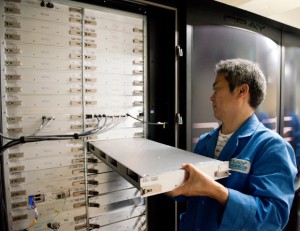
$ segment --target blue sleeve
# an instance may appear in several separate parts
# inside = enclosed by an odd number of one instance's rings
[[[283,229],[287,222],[289,217],[289,213],[292,203],[294,195],[294,179],[296,174],[295,157],[292,147],[283,141],[279,141],[275,138],[268,141],[261,152],[264,155],[259,156],[253,163],[249,178],[249,188],[247,193],[243,193],[229,188],[229,196],[227,204],[224,210],[222,218],[219,224],[219,230],[270,230],[274,231]]]

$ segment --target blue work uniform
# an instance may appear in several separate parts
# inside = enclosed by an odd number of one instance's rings
[[[290,209],[293,201],[294,193],[294,179],[297,172],[296,168],[294,151],[290,144],[283,139],[276,133],[268,129],[257,119],[256,115],[253,114],[231,137],[221,152],[218,159],[222,161],[229,161],[230,168],[232,168],[231,175],[226,178],[217,181],[229,189],[229,196],[225,208],[217,201],[208,197],[177,197],[187,201],[187,210],[180,218],[180,231],[213,231],[217,230],[228,231],[271,231],[282,230],[288,221]],[[221,127],[201,136],[193,152],[213,158],[219,132]]]

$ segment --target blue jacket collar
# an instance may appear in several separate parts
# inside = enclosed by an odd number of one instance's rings
[[[234,132],[234,133],[228,141],[227,145],[224,148],[220,154],[219,159],[222,160],[229,160],[229,158],[233,155],[237,148],[239,143],[239,139],[242,138],[252,136],[252,135],[260,124],[260,122],[256,116],[257,115],[253,114],[246,120],[238,130]],[[212,138],[208,140],[207,146],[209,147],[213,147],[213,148],[209,150],[209,156],[212,157],[214,156],[214,151],[217,141],[218,136],[222,125],[216,129],[212,131],[207,134]]]
[[[255,114],[252,114],[242,125],[239,129],[235,131],[234,135],[238,134],[238,138],[247,137],[252,135],[257,128],[260,123],[260,122]],[[218,128],[209,132],[208,135],[212,137],[216,135],[216,133],[218,137],[218,135],[220,130],[222,126],[221,124]]]

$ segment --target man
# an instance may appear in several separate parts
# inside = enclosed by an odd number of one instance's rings
[[[231,175],[227,178],[215,181],[189,164],[183,164],[182,168],[186,171],[186,179],[181,186],[168,193],[171,196],[186,196],[175,198],[179,200],[185,199],[188,203],[186,212],[180,217],[180,231],[212,231],[216,230],[229,231],[252,231],[256,230],[267,231],[282,230],[287,223],[294,194],[294,179],[297,171],[295,165],[295,155],[291,146],[276,133],[266,128],[258,120],[254,113],[256,109],[263,100],[266,93],[266,84],[264,75],[257,64],[243,59],[232,59],[219,62],[216,66],[216,77],[213,87],[214,92],[211,98],[215,118],[222,122],[220,127],[200,137],[194,151],[199,154],[225,161],[230,161]]]

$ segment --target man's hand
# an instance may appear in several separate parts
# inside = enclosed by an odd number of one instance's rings
[[[215,199],[225,206],[227,202],[228,198],[228,189],[210,177],[203,173],[197,169],[191,164],[183,164],[182,167],[186,172],[185,178],[184,182],[180,186],[173,190],[167,193],[171,197],[182,195],[187,196],[207,196]]]

